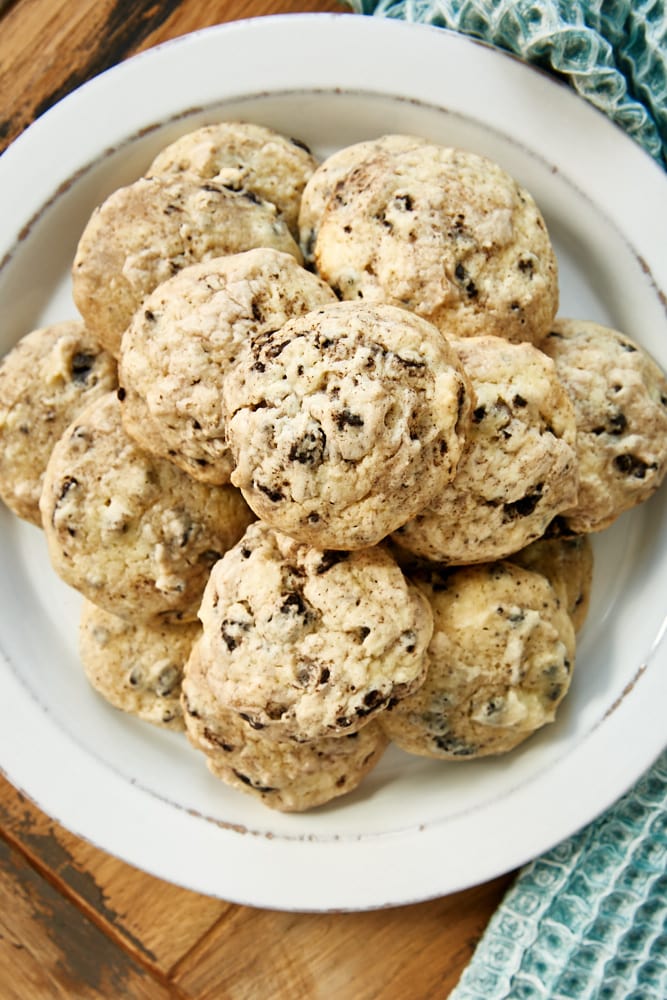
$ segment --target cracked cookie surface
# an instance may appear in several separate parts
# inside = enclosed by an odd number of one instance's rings
[[[454,475],[465,441],[471,405],[470,384],[455,352],[432,324],[393,306],[335,302],[290,321],[272,336],[256,338],[234,367],[223,385],[229,441],[236,464],[231,481],[238,486],[257,515],[276,529],[323,548],[353,549],[374,544],[422,509]]]
[[[343,298],[387,302],[415,312],[431,321],[445,333],[460,336],[491,334],[516,342],[537,342],[547,333],[558,306],[558,264],[543,217],[531,195],[495,163],[474,153],[428,143],[364,162],[344,176],[337,185],[321,217],[314,248],[315,267]]]
[[[184,666],[201,631],[199,623],[148,626],[129,622],[110,613],[84,599],[81,612],[79,631],[79,650],[86,677],[94,689],[116,708],[158,726],[177,731],[185,729],[180,699]]]
[[[374,139],[366,140],[346,146],[334,152],[319,164],[305,186],[300,203],[299,220],[300,243],[304,259],[310,263],[314,263],[314,250],[320,221],[326,210],[327,204],[346,175],[359,165],[370,160],[390,156],[394,153],[425,144],[426,140],[415,136],[400,134],[387,134]]]
[[[119,371],[124,393],[121,410],[124,428],[142,447],[172,461],[198,480],[219,484],[229,481],[233,463],[227,446],[222,390],[223,379],[243,346],[254,337],[279,329],[287,320],[336,298],[330,288],[303,267],[290,255],[264,247],[192,265],[158,287],[145,301],[133,318],[122,339]]]
[[[79,240],[72,270],[73,299],[88,327],[109,351],[117,357],[123,332],[147,295],[160,284],[188,265],[204,260],[265,245],[289,253],[301,261],[300,250],[275,206],[249,193],[233,191],[212,180],[205,181],[184,172],[173,177],[167,175],[140,179],[113,192],[92,214]]]
[[[623,333],[591,321],[558,319],[539,347],[554,360],[557,373],[572,401],[576,414],[579,487],[576,503],[562,514],[568,530],[577,533],[599,531],[611,525],[620,514],[647,500],[660,486],[667,472],[667,377],[645,350]]]
[[[70,320],[37,329],[25,335],[0,362],[0,497],[21,518],[41,527],[39,504],[45,470],[52,448],[72,419],[92,400],[117,387],[116,361],[85,328],[81,320]]]
[[[193,746],[205,754],[210,771],[225,783],[259,799],[269,807],[283,811],[301,811],[321,805],[341,795],[350,793],[378,762],[389,741],[374,719],[356,733],[335,737],[326,737],[309,742],[299,742],[267,736],[262,729],[255,728],[233,710],[222,706],[214,696],[208,683],[206,670],[197,643],[186,665],[182,697],[184,718],[188,737]]]
[[[462,760],[510,751],[555,717],[557,708],[569,688],[575,657],[574,629],[570,617],[545,576],[504,561],[472,567],[463,567],[413,578],[430,602],[435,626],[429,648],[429,666],[425,682],[416,692],[385,711],[379,720],[387,735],[402,749],[420,756],[452,760]]]
[[[584,534],[571,538],[543,538],[535,541],[510,557],[510,561],[540,573],[548,579],[571,618],[577,633],[583,626],[589,611],[594,564],[594,555],[590,538]]]
[[[109,393],[89,405],[70,425],[56,445],[48,462],[40,507],[52,565],[60,577],[94,603],[125,619],[146,624],[195,620],[199,603],[212,564],[240,537],[253,517],[238,490],[230,486],[211,487],[197,482],[170,463],[141,451],[123,430],[116,393]]]
[[[576,426],[574,409],[551,361],[530,344],[511,344],[501,338],[482,336],[452,341],[472,385],[475,399],[467,446],[456,475],[429,506],[395,533],[396,543],[422,557],[454,566],[504,558],[542,535],[553,518],[574,502],[577,494]]]
[[[422,682],[426,667],[425,652],[432,629],[431,613],[425,598],[407,581],[391,556],[380,547],[347,553],[320,550],[300,544],[257,521],[248,528],[243,538],[214,566],[200,607],[203,634],[200,650],[211,689],[221,704],[243,714],[252,725],[264,727],[267,734],[307,741],[354,732],[370,722],[392,700],[406,695]]]
[[[228,121],[203,126],[176,139],[157,154],[146,172],[146,176],[175,175],[185,172],[194,174],[204,179],[211,179],[236,191],[249,192],[277,207],[293,234],[297,234],[297,222],[303,189],[317,166],[317,161],[304,144],[264,126],[242,121]]]

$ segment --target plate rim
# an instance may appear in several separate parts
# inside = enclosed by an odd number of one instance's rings
[[[400,831],[355,840],[352,859],[346,843],[339,844],[347,875],[342,880],[336,866],[323,894],[321,883],[322,851],[331,852],[331,842],[273,840],[206,822],[203,842],[237,850],[239,839],[252,837],[252,849],[263,871],[273,871],[267,885],[250,889],[230,870],[215,887],[207,884],[206,874],[200,870],[177,873],[170,869],[171,853],[146,858],[156,845],[135,838],[144,803],[142,790],[120,781],[133,822],[113,847],[105,843],[105,833],[69,789],[63,803],[62,790],[45,778],[22,751],[26,720],[40,717],[41,707],[34,700],[12,719],[9,729],[0,736],[3,758],[0,767],[8,779],[59,823],[108,852],[171,882],[244,904],[294,910],[367,909],[415,902],[449,893],[514,869],[536,855],[523,836],[517,836],[500,866],[490,860],[478,863],[475,876],[423,872],[416,886],[413,873],[398,872],[391,887],[381,877],[400,856],[415,850],[415,838],[429,857],[438,853],[442,831],[435,828]],[[530,74],[558,102],[565,101],[575,117],[588,123],[601,143],[586,158],[586,171],[612,166],[595,190],[603,202],[627,168],[639,171],[649,188],[667,189],[664,173],[654,160],[613,122],[548,74],[492,46],[442,28],[348,14],[322,13],[273,15],[236,21],[202,29],[149,49],[104,72],[58,102],[14,140],[0,158],[0,213],[6,206],[13,233],[20,234],[29,220],[19,205],[11,203],[11,185],[2,183],[2,178],[17,172],[33,181],[32,205],[38,209],[54,194],[53,177],[35,158],[35,153],[57,130],[101,98],[108,102],[119,79],[131,80],[156,64],[177,61],[200,47],[232,46],[237,34],[286,39],[300,33],[299,47],[304,46],[304,30],[314,37],[323,32],[333,50],[332,36],[353,46],[360,60],[364,44],[402,46],[406,31],[419,33],[430,53],[438,47],[485,53],[484,60],[514,67],[511,73]],[[605,720],[605,737],[620,738],[629,719],[641,714],[651,722],[655,737],[641,753],[627,756],[621,783],[609,768],[597,773],[598,785],[592,792],[586,820],[567,807],[554,820],[553,834],[543,839],[540,854],[598,816],[634,783],[663,749],[660,711],[666,685],[655,666],[647,662],[638,671],[631,686]],[[622,228],[632,246],[641,245],[667,216],[650,208],[633,192],[626,192],[612,219],[634,213],[633,225]],[[59,167],[58,186],[72,181],[101,151],[95,128],[86,139],[84,151],[69,148]],[[663,306],[667,312],[667,264],[653,246],[645,262]],[[172,807],[151,795],[151,808],[173,827],[173,834],[187,834],[191,826],[185,815],[174,816]],[[554,781],[561,801],[567,802],[572,765],[559,761]],[[20,681],[9,669],[0,684],[0,691],[19,697]],[[117,120],[112,147],[140,130]],[[587,753],[595,755],[602,741],[599,725],[586,735]],[[354,875],[373,873],[372,889],[364,878],[364,893],[349,891]],[[664,623],[652,652],[652,661],[664,653]],[[79,762],[86,781],[94,782],[95,764]],[[288,886],[287,872],[275,873],[277,852],[294,882]],[[609,148],[616,150],[620,144],[622,155],[610,166],[607,161]],[[61,737],[74,742],[47,714],[47,729],[55,726]],[[282,88],[288,90],[336,89],[331,86],[303,86]],[[327,66],[322,80],[333,80],[334,66]],[[143,100],[137,102],[132,116],[143,115]],[[503,806],[517,809],[512,793]],[[231,99],[228,95],[215,95],[208,103]],[[503,813],[502,827],[509,829],[512,822]],[[587,182],[586,176],[575,172],[574,181]],[[462,825],[456,818],[447,822],[451,829]],[[68,745],[65,757],[79,752]],[[0,270],[8,263],[2,252]],[[541,805],[549,815],[549,802]],[[360,81],[360,66],[354,65]]]

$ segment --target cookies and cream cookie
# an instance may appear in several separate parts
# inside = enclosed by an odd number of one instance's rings
[[[200,261],[261,246],[268,246],[291,254],[300,261],[301,253],[276,207],[249,192],[233,191],[218,182],[184,173],[140,179],[115,191],[93,212],[79,240],[72,271],[74,301],[89,328],[108,350],[117,356],[122,335],[134,313],[152,290],[186,266]]]
[[[426,668],[425,651],[431,635],[432,622],[427,600],[408,582],[391,556],[379,546],[350,553],[316,549],[299,543],[258,521],[249,526],[242,539],[213,567],[198,613],[204,629],[200,650],[210,688],[221,704],[243,714],[252,725],[265,727],[268,735],[307,741],[353,733],[369,723],[393,700],[407,695],[422,682]]]
[[[399,529],[395,538],[399,545],[422,557],[454,566],[501,559],[543,535],[552,519],[576,500],[577,486],[576,429],[574,409],[550,359],[530,344],[512,344],[498,337],[482,336],[451,341],[472,384],[475,399],[467,447],[454,479],[444,487],[429,507]]]
[[[181,706],[181,686],[184,666],[201,629],[198,622],[178,625],[161,624],[153,626],[132,623],[111,614],[84,598],[80,619],[79,646],[81,660],[87,679],[95,690],[116,708],[159,726],[178,731],[184,730],[183,714]]]
[[[388,740],[378,723],[373,720],[357,732],[342,736],[321,738],[308,743],[267,736],[264,730],[252,725],[234,710],[221,706],[209,687],[206,667],[197,643],[186,665],[182,697],[183,715],[189,740],[195,748],[205,754],[209,770],[224,783],[255,797],[271,808],[293,812],[313,808],[354,790],[378,762],[387,746]]]
[[[571,538],[540,538],[510,557],[510,561],[540,573],[548,579],[571,618],[576,632],[582,628],[589,611],[594,563],[593,548],[589,537],[584,534]]]
[[[275,528],[322,548],[348,549],[372,545],[414,516],[453,478],[465,442],[471,403],[470,385],[454,350],[433,326],[415,315],[388,305],[334,303],[289,321],[277,332],[255,338],[239,358],[223,384],[229,443],[236,465],[231,477],[257,515]]]
[[[117,387],[116,361],[85,328],[80,320],[67,320],[26,333],[0,363],[0,496],[11,510],[23,519],[41,527],[39,504],[44,472],[52,449],[67,425],[88,402]]]
[[[556,257],[542,216],[532,196],[498,165],[474,153],[427,143],[385,157],[368,160],[349,172],[337,185],[321,217],[313,254],[319,274],[345,299],[387,302],[413,311],[434,323],[444,332],[460,336],[491,334],[516,342],[536,342],[547,333],[558,307],[558,278]]]
[[[400,134],[387,134],[371,140],[366,140],[343,147],[335,151],[319,164],[304,188],[299,209],[299,228],[301,249],[305,260],[311,264],[314,260],[314,250],[320,221],[330,199],[345,176],[362,163],[377,157],[387,157],[394,153],[425,144],[426,140],[415,136]]]
[[[241,348],[254,337],[279,329],[289,319],[335,299],[333,292],[320,279],[300,266],[292,255],[270,249],[260,248],[192,265],[159,286],[145,301],[133,318],[121,341],[120,380],[124,391],[121,410],[124,428],[142,447],[174,462],[197,479],[218,484],[228,481],[233,463],[227,446],[222,398],[222,381]]]
[[[554,718],[558,707],[569,688],[575,658],[575,641],[572,620],[545,576],[504,561],[472,567],[463,567],[414,578],[422,593],[427,597],[433,613],[434,631],[428,650],[429,667],[425,681],[416,692],[384,711],[379,721],[389,737],[401,748],[416,755],[451,760],[468,759],[510,751]]]
[[[317,160],[302,142],[279,133],[268,127],[244,121],[226,121],[204,126],[181,136],[160,151],[146,171],[146,176],[175,175],[186,172],[207,180],[213,180],[235,191],[248,192],[276,206],[292,232],[296,235],[298,215],[303,189],[317,166]]]
[[[47,465],[40,507],[52,565],[63,580],[100,607],[130,621],[143,624],[172,623],[194,620],[211,566],[241,535],[253,517],[239,492],[229,485],[214,487],[197,482],[170,463],[141,451],[123,430],[116,393],[110,393],[89,405],[68,427],[54,449]]]
[[[602,530],[614,522],[619,515],[649,498],[661,484],[667,471],[667,377],[644,349],[623,333],[591,321],[559,319],[539,346],[554,361],[558,375],[574,405],[577,427],[577,455],[579,470],[579,487],[576,502],[562,514],[569,531],[584,533]]]

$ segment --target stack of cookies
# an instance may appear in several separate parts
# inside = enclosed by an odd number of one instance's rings
[[[590,321],[558,318],[558,267],[546,225],[531,195],[498,165],[476,154],[401,134],[349,145],[319,164],[303,144],[257,124],[225,122],[197,129],[166,147],[136,182],[115,192],[91,215],[73,262],[73,299],[81,318],[28,333],[0,364],[0,495],[16,515],[43,527],[54,571],[84,596],[79,646],[90,684],[112,705],[151,723],[186,732],[216,777],[275,808],[294,812],[318,806],[357,787],[391,743],[418,756],[456,761],[509,752],[554,718],[572,680],[578,632],[587,614],[593,570],[590,537],[656,492],[667,470],[667,379],[655,363],[630,337]]]

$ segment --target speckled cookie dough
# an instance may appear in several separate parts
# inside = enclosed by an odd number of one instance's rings
[[[416,581],[429,600],[434,618],[434,633],[428,649],[429,667],[425,682],[417,692],[388,709],[379,719],[389,738],[406,751],[422,756],[454,760],[468,759],[511,751],[539,728],[554,720],[556,710],[569,688],[575,655],[574,629],[570,618],[545,576],[504,561],[431,574],[431,579]]]
[[[302,196],[299,213],[299,228],[301,248],[305,260],[310,263],[314,263],[314,251],[320,220],[337,186],[349,172],[361,164],[377,157],[387,157],[396,152],[406,150],[426,143],[425,139],[414,136],[401,134],[387,134],[371,140],[366,140],[341,148],[330,155],[319,165],[306,184]]]
[[[202,181],[188,173],[173,177],[167,176],[140,179],[115,191],[94,211],[79,240],[72,271],[74,301],[88,327],[111,353],[118,355],[122,335],[134,313],[149,293],[184,267],[199,261],[264,246],[290,253],[301,262],[301,252],[275,206],[249,193],[235,192],[215,181]]]
[[[421,511],[454,476],[468,429],[471,400],[469,382],[454,351],[434,327],[413,314],[385,305],[335,303],[290,321],[273,335],[256,338],[239,359],[223,385],[228,418],[228,437],[236,465],[232,478],[258,516],[277,529],[322,548],[350,549],[374,544]]]
[[[160,727],[181,732],[185,728],[180,699],[184,665],[201,630],[198,622],[179,625],[146,626],[125,621],[84,599],[80,618],[79,645],[81,660],[86,676],[92,687],[114,707]]]
[[[146,172],[147,176],[166,174],[192,173],[204,179],[211,179],[235,191],[248,192],[276,205],[293,234],[297,234],[297,222],[302,192],[308,180],[317,166],[317,161],[304,143],[264,126],[242,121],[227,121],[204,126],[180,137],[163,149],[155,158]]]
[[[531,195],[496,164],[476,154],[428,143],[362,164],[342,178],[323,213],[313,255],[319,272],[343,298],[388,302],[415,312],[437,325],[443,332],[463,336],[487,334],[501,336],[510,341],[539,341],[548,331],[558,307],[558,265],[543,218]]]
[[[122,428],[116,393],[110,393],[89,405],[66,430],[54,449],[46,469],[40,507],[52,565],[62,579],[98,606],[129,621],[142,624],[175,623],[194,620],[211,565],[241,537],[252,516],[240,493],[231,486],[213,487],[199,483],[173,465],[139,450]]]
[[[574,409],[556,374],[554,364],[531,344],[511,344],[501,338],[483,336],[451,341],[472,384],[475,400],[467,447],[454,480],[443,489],[430,507],[398,530],[396,540],[402,547],[425,558],[451,565],[469,564],[503,558],[542,535],[553,518],[577,500],[576,430]]]
[[[548,579],[571,618],[576,632],[582,628],[588,614],[590,602],[594,562],[593,548],[589,537],[584,535],[571,538],[539,539],[520,551],[512,555],[510,561],[540,573]]]
[[[555,362],[557,372],[573,403],[577,422],[577,453],[579,469],[579,491],[575,505],[562,513],[566,524],[572,532],[585,533],[602,530],[614,522],[619,515],[649,498],[661,484],[667,471],[667,379],[658,366],[639,345],[622,333],[590,321],[559,319],[540,346]]]
[[[288,319],[336,299],[326,284],[299,265],[292,255],[262,248],[192,265],[159,286],[136,313],[121,341],[120,378],[124,392],[121,411],[124,428],[143,448],[170,460],[199,480],[219,484],[229,481],[233,462],[227,446],[222,398],[222,381],[240,349],[250,338],[280,329]]]
[[[378,762],[389,742],[378,723],[374,720],[357,732],[344,736],[323,738],[305,744],[268,737],[263,730],[254,728],[236,712],[220,705],[212,693],[207,681],[207,673],[196,645],[186,666],[182,702],[187,734],[192,745],[205,754],[210,771],[225,783],[257,798],[271,808],[291,812],[311,809],[353,791]]]
[[[428,602],[406,579],[391,556],[380,547],[348,553],[310,548],[272,530],[260,521],[250,526],[241,541],[214,566],[199,611],[204,630],[200,649],[211,690],[221,704],[243,714],[252,725],[265,727],[266,734],[307,741],[354,732],[366,725],[393,700],[408,695],[422,682],[426,668],[425,652],[433,626]]]
[[[117,384],[116,361],[86,330],[81,320],[69,320],[34,330],[24,336],[0,362],[0,497],[15,514],[41,528],[39,505],[44,472],[52,449],[67,425],[89,401],[115,388]]]

